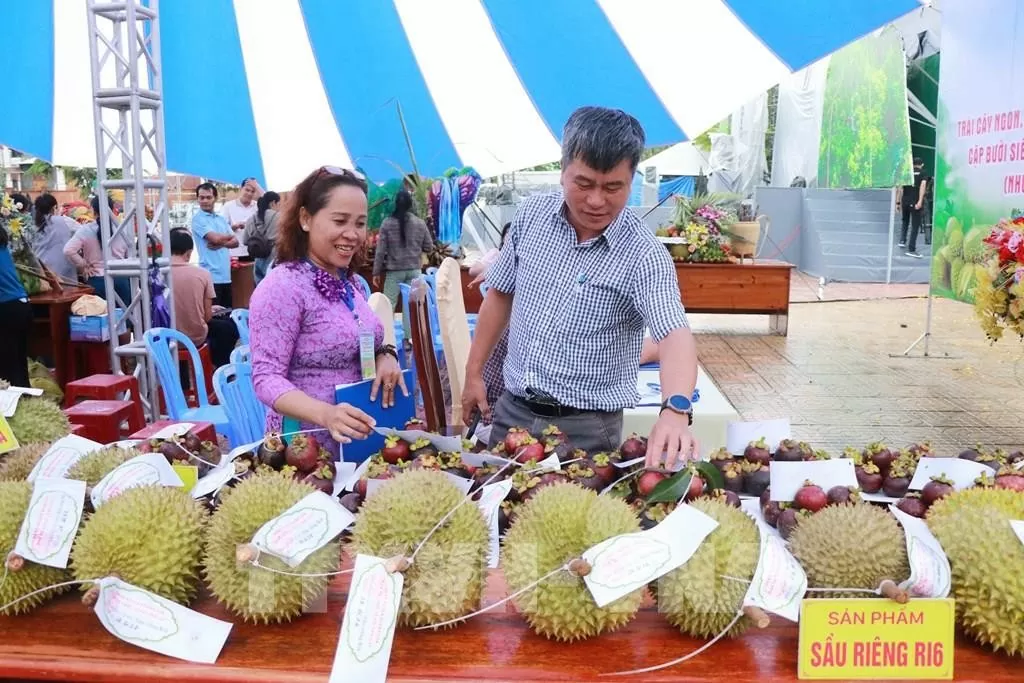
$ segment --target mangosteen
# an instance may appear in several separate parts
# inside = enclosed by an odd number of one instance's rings
[[[741,500],[738,494],[732,491],[721,489],[717,489],[706,496],[712,499],[717,500],[737,508],[741,508]]]
[[[647,439],[633,432],[622,444],[619,449],[619,453],[624,461],[629,461],[645,457],[647,448]]]
[[[339,500],[340,504],[353,514],[357,514],[362,503],[362,497],[357,493],[351,492],[341,496]]]
[[[425,438],[419,438],[411,445],[410,452],[410,457],[416,459],[422,456],[438,456],[438,450],[430,441]]]
[[[980,456],[984,453],[982,446],[979,444],[974,447],[963,450],[958,456],[961,459],[973,461],[977,461]]]
[[[185,450],[183,445],[176,439],[169,439],[161,442],[158,448],[158,452],[164,456],[170,464],[173,464],[187,461],[191,458],[191,453]]]
[[[749,462],[768,466],[771,460],[771,454],[764,436],[756,441],[752,441],[746,446],[743,456],[745,460]]]
[[[779,444],[773,456],[774,461],[787,462],[791,462],[802,461],[806,459],[803,444],[792,439],[783,439]]]
[[[734,457],[724,448],[718,448],[710,454],[710,463],[724,474],[726,468],[734,463]]]
[[[788,540],[802,517],[810,514],[805,511],[799,511],[791,506],[781,511],[778,517],[776,527],[783,539]]]
[[[584,488],[600,491],[604,486],[603,480],[597,473],[592,462],[588,458],[582,461],[570,463],[566,468],[566,472],[570,481],[572,481]]]
[[[647,504],[640,513],[640,522],[642,529],[647,530],[652,528],[665,519],[676,507],[675,503],[662,502],[662,503]]]
[[[783,504],[777,501],[769,501],[761,506],[762,515],[768,524],[773,527],[777,527],[779,517],[784,509],[782,506]]]
[[[855,466],[855,473],[858,483],[859,488],[866,493],[872,494],[876,493],[882,489],[884,478],[879,469],[873,462],[865,462],[867,463]]]
[[[743,488],[743,492],[752,496],[760,496],[763,491],[767,489],[770,484],[770,471],[768,467],[758,465],[754,465],[758,469],[748,468],[744,475]]]
[[[883,482],[882,489],[885,495],[895,498],[901,498],[906,494],[909,488],[910,478],[902,473],[895,473],[891,471],[889,475]]]
[[[838,505],[856,501],[859,497],[855,489],[847,486],[833,486],[827,492],[826,497],[829,505]]]
[[[258,448],[257,455],[259,462],[275,470],[279,470],[286,464],[286,447],[283,441],[277,433],[273,432],[268,434]]]
[[[722,471],[723,477],[723,488],[728,491],[738,493],[743,492],[745,479],[741,466],[736,463],[731,463]]]
[[[887,475],[893,462],[899,455],[897,451],[890,449],[882,443],[877,442],[868,445],[865,454],[865,462],[869,461],[876,465],[883,476]]]
[[[926,515],[927,507],[921,498],[920,494],[914,493],[909,493],[896,503],[896,507],[903,512],[911,516],[923,519]]]
[[[608,486],[619,477],[618,469],[614,465],[610,454],[606,452],[599,452],[594,455],[592,459],[595,472],[601,479],[604,486]]]
[[[193,453],[197,453],[201,450],[202,444],[201,438],[193,432],[189,431],[182,435],[182,442],[186,449]]]

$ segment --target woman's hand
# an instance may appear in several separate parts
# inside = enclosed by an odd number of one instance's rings
[[[398,361],[391,354],[380,354],[376,360],[376,377],[371,389],[370,400],[376,401],[379,388],[383,387],[382,406],[388,408],[394,405],[395,391],[396,386],[400,387],[404,396],[409,396],[408,391],[404,383],[404,378]]]
[[[375,420],[360,409],[346,403],[342,403],[337,405],[329,406],[322,421],[322,426],[328,429],[335,440],[343,444],[350,443],[353,438],[364,439],[370,434],[375,424]]]

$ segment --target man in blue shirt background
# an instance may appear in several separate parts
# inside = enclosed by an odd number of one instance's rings
[[[225,308],[232,308],[231,275],[231,264],[230,249],[238,246],[239,242],[224,217],[214,212],[215,204],[218,194],[215,186],[207,182],[199,185],[195,191],[200,209],[192,218],[192,230],[198,252],[200,266],[210,273],[214,286],[216,296],[215,303]]]

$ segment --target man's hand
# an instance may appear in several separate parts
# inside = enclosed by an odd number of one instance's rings
[[[688,416],[664,409],[649,435],[645,466],[649,468],[662,468],[672,471],[677,463],[699,458],[699,444],[690,432]]]
[[[372,278],[372,283],[374,288],[379,291],[382,291],[383,287],[383,277],[379,275],[374,275]]]
[[[482,272],[474,277],[472,281],[468,283],[468,288],[472,289],[475,288],[486,280],[486,272]]]
[[[479,409],[482,418],[489,420],[491,412],[490,407],[487,402],[487,392],[486,385],[481,374],[467,374],[462,394],[463,424],[469,425],[472,421],[474,409]]]
[[[915,210],[919,211],[922,209],[922,205],[919,201],[914,207]]]

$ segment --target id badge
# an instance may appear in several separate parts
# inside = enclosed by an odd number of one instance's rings
[[[375,369],[375,337],[373,329],[365,329],[361,328],[359,332],[359,345],[362,376],[363,380],[368,380],[375,379],[376,374]]]

